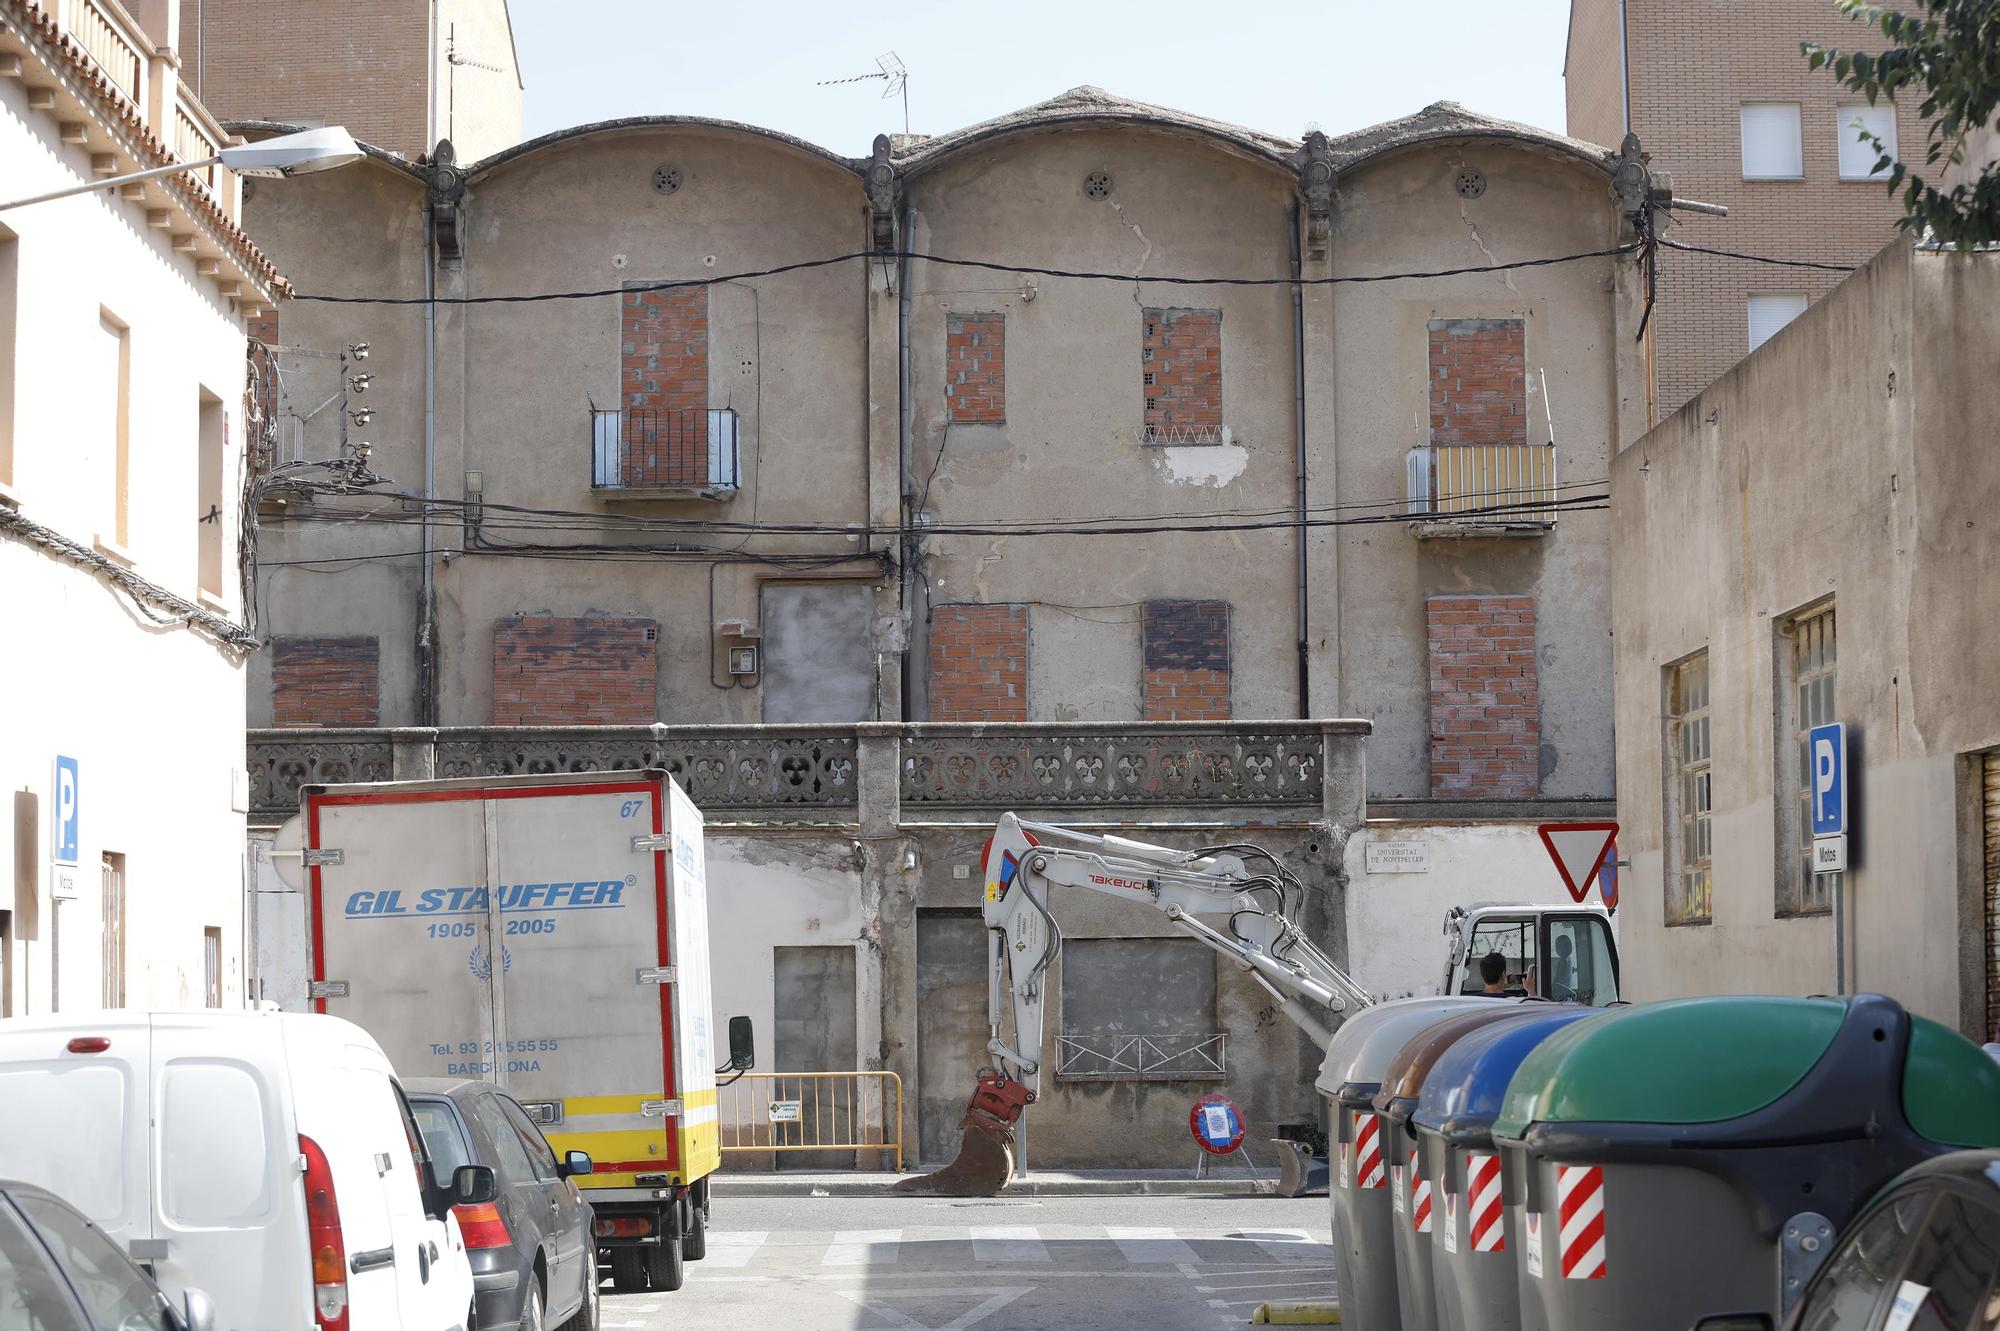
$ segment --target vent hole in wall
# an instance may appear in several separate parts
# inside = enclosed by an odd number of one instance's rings
[[[1463,199],[1477,199],[1485,193],[1487,186],[1486,178],[1478,168],[1465,166],[1458,171],[1455,182],[1456,193]]]
[[[1113,188],[1112,176],[1106,170],[1091,171],[1084,179],[1083,191],[1087,197],[1094,201],[1105,201],[1111,196]]]
[[[653,189],[662,194],[673,194],[681,188],[683,181],[683,171],[677,164],[665,163],[656,168],[652,177]]]

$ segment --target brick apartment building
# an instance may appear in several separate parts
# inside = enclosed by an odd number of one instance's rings
[[[255,0],[202,0],[182,16],[183,76],[222,120],[345,125],[358,139],[413,160],[448,138],[465,157],[487,156],[520,141],[522,82],[507,0]]]
[[[1677,211],[1671,235],[1678,240],[1754,253],[1849,265],[1863,264],[1893,237],[1900,209],[1879,178],[1869,178],[1877,156],[1860,143],[1852,126],[1858,117],[1887,144],[1921,152],[1924,132],[1915,114],[1916,96],[1875,108],[1840,86],[1828,71],[1810,71],[1799,48],[1802,41],[1874,50],[1880,34],[1843,16],[1830,0],[1758,0],[1751,4],[1692,5],[1664,0],[1572,0],[1565,67],[1568,132],[1581,139],[1616,144],[1628,130],[1639,134],[1654,170],[1670,176],[1677,196],[1728,206],[1727,219]],[[1785,323],[1839,283],[1840,272],[1775,267],[1665,250],[1660,257],[1660,295],[1652,327],[1655,420],[1664,419]]]

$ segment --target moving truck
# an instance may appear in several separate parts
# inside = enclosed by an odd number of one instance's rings
[[[716,1073],[747,1068],[754,1061],[748,1017],[731,1020],[729,1057],[719,1070],[714,1047],[702,814],[663,770],[306,787],[301,794],[299,834],[310,958],[307,996],[315,1010],[344,1017],[370,1032],[405,1076],[476,1078],[500,1084],[535,1117],[556,1152],[585,1151],[593,1169],[578,1181],[594,1208],[598,1252],[619,1290],[679,1288],[683,1262],[705,1254],[710,1178],[720,1161]]]

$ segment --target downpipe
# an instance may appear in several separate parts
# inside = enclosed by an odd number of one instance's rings
[[[1295,456],[1295,498],[1299,525],[1295,533],[1296,555],[1296,609],[1298,718],[1311,719],[1308,578],[1308,529],[1306,525],[1308,495],[1304,333],[1300,209],[1296,200],[1288,209],[1290,252],[1291,297],[1293,317]]]

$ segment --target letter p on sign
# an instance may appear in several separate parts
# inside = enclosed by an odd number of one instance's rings
[[[1816,837],[1841,835],[1847,831],[1845,784],[1846,747],[1844,723],[1833,723],[1812,728],[1809,733],[1809,776],[1811,797],[1812,835]]]
[[[73,865],[77,863],[79,848],[79,773],[77,759],[57,755],[55,764],[53,812],[54,816],[53,859],[58,864]]]

